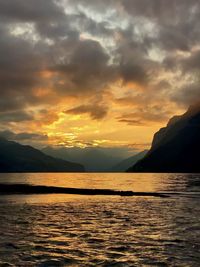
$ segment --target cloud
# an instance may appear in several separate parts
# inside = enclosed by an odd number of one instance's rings
[[[130,63],[126,64],[122,64],[120,67],[121,76],[124,82],[124,83],[133,82],[141,84],[146,84],[147,80],[148,79],[147,74],[144,69],[139,65],[134,65],[134,63]]]
[[[36,87],[41,85],[40,74],[43,68],[42,60],[43,56],[42,56],[37,48],[37,46],[33,46],[30,41],[12,35],[8,32],[4,31],[0,36],[0,55],[1,53],[0,62],[0,92],[1,96],[0,105],[0,110],[5,111],[17,111],[25,112],[24,110],[26,106],[37,102],[37,98],[34,94],[34,90]]]
[[[132,119],[126,119],[120,118],[122,119],[119,118],[118,122],[126,123],[126,124],[134,126],[141,126],[145,124],[141,121]]]
[[[61,85],[57,84],[57,88],[62,91],[63,94],[78,94],[89,93],[91,96],[91,91],[97,91],[103,88],[108,81],[112,79],[111,69],[108,65],[109,56],[99,42],[91,40],[79,40],[72,43],[67,42],[67,41],[63,43],[64,54],[61,62],[60,62],[52,68],[52,71],[59,75],[63,82]]]
[[[5,0],[0,0],[0,13],[1,17],[6,19],[23,21],[28,22],[49,21],[58,19],[64,15],[63,10],[60,6],[56,4],[56,1],[51,0],[45,1],[47,0],[31,0],[27,1],[21,0],[11,0],[3,1]]]
[[[84,114],[89,114],[92,119],[94,120],[98,120],[102,119],[107,115],[108,109],[106,106],[95,105],[91,104],[93,105],[81,105],[77,107],[70,109],[64,112],[67,114],[79,115]]]
[[[195,102],[199,102],[200,96],[200,84],[192,83],[191,84],[185,87],[181,88],[177,93],[172,96],[172,100],[180,104],[180,105],[184,105],[186,108],[191,105],[197,103]]]
[[[186,72],[193,72],[198,71],[199,74],[200,66],[200,50],[198,50],[200,49],[196,50],[190,54],[190,56],[184,59],[180,62],[183,67],[183,70]]]
[[[132,111],[134,112],[124,114],[121,116],[117,118],[119,122],[127,123],[128,125],[141,126],[145,126],[150,125],[153,123],[151,122],[157,123],[164,122],[168,120],[170,116],[170,115],[169,111],[164,109],[160,106],[159,105],[157,106],[148,107],[141,109],[143,110]]]
[[[30,121],[34,119],[34,116],[31,114],[26,112],[20,111],[17,111],[13,112],[0,112],[0,121],[4,123],[7,122],[19,122]]]
[[[0,137],[6,138],[6,139],[10,140],[21,141],[25,141],[29,140],[34,141],[46,141],[48,140],[48,136],[39,134],[31,133],[22,132],[20,133],[15,133],[11,131],[7,130],[5,130],[0,132]]]
[[[156,0],[64,0],[60,1],[52,0],[0,0],[0,117],[3,126],[19,133],[19,122],[21,129],[35,129],[36,125],[52,131],[59,125],[64,132],[59,120],[64,106],[67,114],[88,114],[92,120],[99,120],[105,118],[109,121],[119,122],[134,125],[155,124],[167,120],[170,114],[200,98],[199,89],[199,82],[200,54],[199,50],[200,36],[200,2],[196,0],[178,0],[174,1]],[[41,115],[40,110],[46,110],[45,114]]]

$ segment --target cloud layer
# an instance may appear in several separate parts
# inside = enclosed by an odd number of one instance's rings
[[[96,121],[103,123],[100,127],[104,128],[108,125],[112,125],[115,138],[120,127],[135,127],[154,126],[166,122],[170,116],[200,99],[199,77],[200,63],[200,2],[196,0],[174,0],[170,1],[160,0],[104,0],[100,1],[94,0],[28,0],[0,0],[0,118],[2,131],[9,129],[15,132],[38,131],[42,134],[58,135],[66,132],[74,134],[74,138],[82,137],[87,142],[95,139],[101,130],[95,128]],[[80,122],[84,120],[84,124],[89,125],[89,129],[81,131],[85,126]],[[111,134],[106,130],[100,139]],[[124,129],[124,139],[130,140]]]

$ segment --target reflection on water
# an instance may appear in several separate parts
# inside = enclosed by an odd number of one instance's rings
[[[106,267],[119,266],[199,266],[200,258],[200,208],[198,195],[191,193],[190,197],[176,196],[165,199],[146,197],[121,197],[49,195],[42,196],[5,196],[0,198],[0,266],[102,266]],[[6,181],[12,183],[21,181],[33,184],[54,185],[71,187],[94,188],[106,188],[141,191],[165,191],[196,192],[200,189],[191,182],[199,180],[199,175],[155,174],[47,174],[17,174],[9,175],[1,175],[1,182]]]
[[[154,192],[155,191],[184,191],[189,181],[199,180],[199,174],[158,174],[148,173],[149,174],[126,173],[61,173],[0,173],[0,183],[24,183],[37,185],[58,186],[78,188],[92,188],[126,190]]]

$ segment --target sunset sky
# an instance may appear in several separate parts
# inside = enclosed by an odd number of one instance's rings
[[[37,146],[50,145],[79,146],[128,147],[132,149],[141,150],[149,147],[154,133],[160,128],[164,126],[172,116],[183,113],[189,105],[200,99],[199,73],[200,65],[200,1],[196,0],[57,0],[0,0],[0,132],[9,139],[32,144]]]

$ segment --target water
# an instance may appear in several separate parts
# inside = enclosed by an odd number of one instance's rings
[[[91,188],[112,189],[154,192],[178,192],[180,193],[169,198],[139,197],[95,196],[61,195],[17,195],[0,197],[0,266],[79,266],[83,267],[92,266],[116,267],[137,266],[200,266],[200,188],[199,184],[200,175],[196,174],[86,174],[71,174],[0,174],[0,182],[13,183],[22,183],[61,186],[80,188]]]

